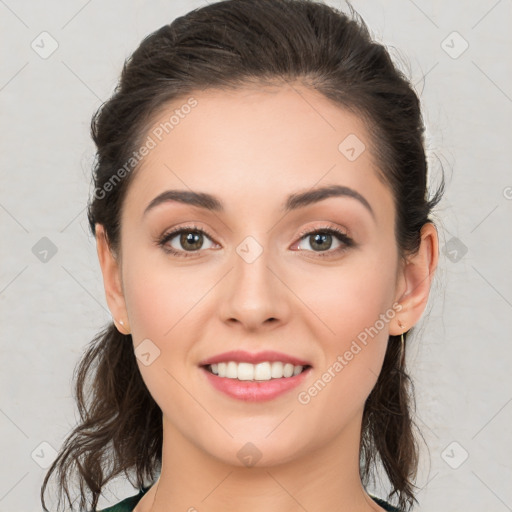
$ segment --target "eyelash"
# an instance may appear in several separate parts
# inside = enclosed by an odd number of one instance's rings
[[[344,232],[334,227],[322,227],[317,229],[304,231],[299,234],[299,241],[308,236],[321,233],[333,235],[346,246],[331,250],[318,252],[312,251],[305,251],[308,252],[315,252],[318,258],[329,257],[335,254],[340,254],[355,245],[354,241]],[[173,239],[176,235],[184,232],[188,233],[192,232],[206,235],[209,239],[213,240],[213,237],[205,230],[196,226],[184,227],[180,227],[165,234],[157,240],[157,245],[163,248],[164,251],[174,256],[183,257],[192,257],[200,251],[178,251],[172,248],[165,246],[167,242]]]

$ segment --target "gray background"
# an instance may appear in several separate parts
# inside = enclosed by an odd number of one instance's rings
[[[0,0],[0,31],[3,49],[0,82],[1,121],[0,256],[1,351],[0,420],[0,511],[40,511],[39,490],[45,469],[78,417],[71,394],[72,372],[85,346],[109,319],[93,237],[89,235],[85,212],[94,149],[88,133],[91,115],[113,90],[123,62],[147,34],[205,2],[198,1],[87,1],[77,2]],[[461,1],[421,0],[356,0],[352,4],[363,15],[377,39],[386,43],[421,95],[428,132],[427,142],[433,182],[439,177],[441,165],[446,171],[447,193],[436,214],[440,235],[441,258],[427,311],[412,342],[408,363],[415,382],[418,406],[417,419],[427,443],[417,484],[421,511],[512,511],[511,375],[512,357],[512,279],[510,271],[512,248],[512,175],[509,162],[512,104],[512,71],[510,62],[512,5],[510,0]],[[136,492],[126,482],[119,480],[105,493],[101,508]],[[59,47],[50,55],[44,54],[52,49],[53,39]],[[344,2],[325,2],[344,8]]]

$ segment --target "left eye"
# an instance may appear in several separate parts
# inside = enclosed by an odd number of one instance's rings
[[[301,247],[301,243],[307,243],[314,252],[336,252],[352,245],[352,240],[344,233],[335,229],[330,228],[322,229],[301,234],[301,242],[293,246],[303,251],[305,247]],[[338,247],[336,247],[331,251],[328,250],[332,248],[333,238],[338,241]]]

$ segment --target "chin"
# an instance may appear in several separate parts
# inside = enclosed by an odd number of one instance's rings
[[[203,447],[204,450],[209,452],[211,456],[224,464],[241,468],[245,467],[250,468],[255,467],[259,468],[276,466],[288,463],[299,457],[301,453],[306,451],[305,441],[303,437],[296,439],[292,436],[288,435],[277,435],[271,440],[272,434],[266,438],[266,434],[252,435],[248,433],[242,436],[236,436],[228,441],[225,438],[217,440],[208,439]],[[220,445],[212,446],[215,441],[218,441]]]

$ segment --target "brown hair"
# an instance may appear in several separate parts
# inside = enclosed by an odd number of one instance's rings
[[[394,65],[385,47],[373,41],[365,24],[353,10],[347,15],[329,6],[309,0],[225,0],[194,10],[148,35],[124,65],[119,83],[112,97],[99,108],[92,119],[91,130],[97,151],[94,173],[94,191],[88,205],[88,218],[93,236],[96,223],[104,225],[111,251],[119,253],[120,210],[128,187],[138,166],[133,165],[129,172],[119,173],[146,135],[151,119],[169,102],[206,88],[231,89],[250,84],[278,84],[298,80],[364,119],[372,140],[382,179],[393,193],[396,211],[396,241],[401,258],[419,249],[421,229],[444,192],[444,180],[430,200],[427,195],[427,168],[423,136],[424,130],[418,98],[407,79]],[[117,475],[135,476],[136,486],[141,488],[154,479],[161,466],[162,414],[143,382],[136,362],[130,335],[122,335],[111,322],[91,343],[76,369],[76,396],[81,422],[68,436],[57,458],[47,473],[41,488],[41,501],[46,512],[44,495],[50,476],[57,471],[60,496],[65,492],[68,502],[72,506],[68,485],[71,472],[77,473],[79,484],[80,510],[85,510],[87,492],[92,493],[91,508],[95,509],[105,484]],[[412,383],[400,361],[400,336],[390,336],[381,374],[365,404],[360,447],[361,459],[360,472],[363,485],[369,482],[379,461],[383,466],[392,487],[387,499],[394,498],[400,508],[408,510],[415,502],[413,480],[417,472],[418,452],[410,409],[414,404]]]

